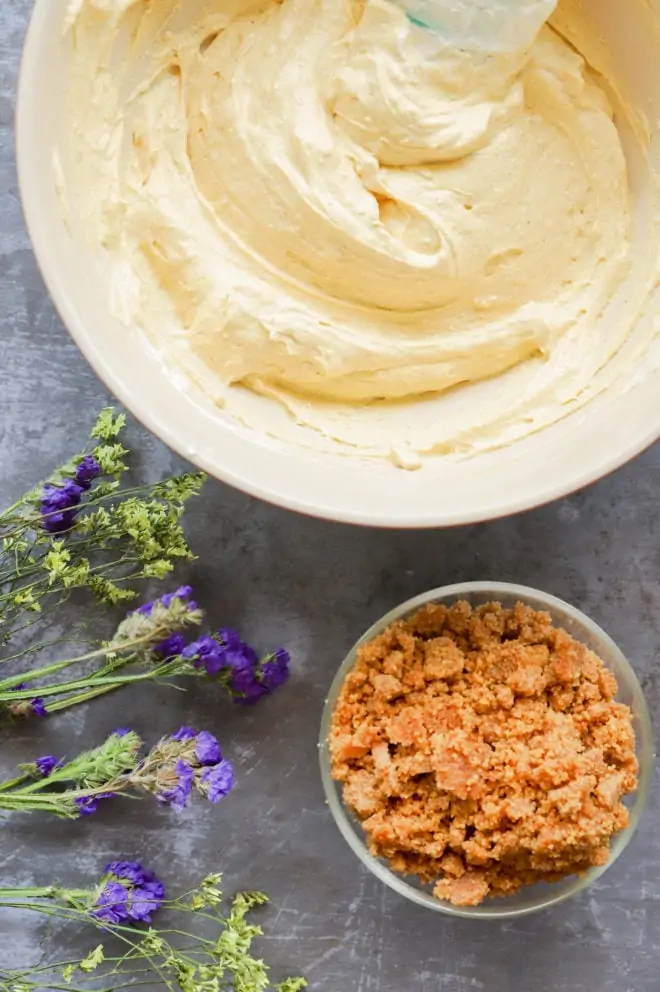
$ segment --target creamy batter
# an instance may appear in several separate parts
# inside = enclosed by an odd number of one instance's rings
[[[76,0],[68,16],[73,48],[69,197],[107,273],[113,312],[147,332],[168,366],[182,368],[243,424],[300,444],[387,458],[404,467],[417,467],[426,455],[468,455],[513,442],[562,418],[612,384],[607,367],[626,341],[641,299],[631,302],[625,318],[604,325],[603,317],[629,271],[632,222],[626,163],[612,104],[615,91],[587,65],[588,27],[567,0],[530,49],[487,59],[457,52],[414,26],[389,0],[204,0]]]

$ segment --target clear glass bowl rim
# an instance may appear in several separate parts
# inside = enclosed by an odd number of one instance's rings
[[[412,902],[443,914],[458,917],[485,919],[507,919],[524,916],[556,905],[582,892],[604,874],[625,850],[636,830],[647,802],[652,780],[654,759],[652,726],[646,701],[636,673],[621,650],[607,633],[584,613],[561,599],[537,589],[511,583],[479,581],[443,586],[421,594],[395,607],[369,628],[353,646],[339,668],[325,700],[320,729],[319,750],[321,776],[326,802],[343,837],[362,863],[383,883]],[[456,907],[441,901],[405,881],[405,877],[394,873],[382,862],[369,853],[361,833],[343,804],[338,785],[331,777],[328,739],[333,711],[344,680],[354,665],[359,648],[381,632],[393,622],[412,613],[428,602],[466,598],[485,595],[494,602],[500,597],[515,598],[537,609],[547,609],[566,613],[576,626],[582,627],[616,659],[620,670],[616,675],[620,683],[625,679],[636,724],[637,754],[640,766],[639,787],[632,797],[629,826],[613,838],[610,858],[606,865],[593,869],[559,888],[554,885],[545,886],[543,895],[536,901],[521,907],[509,904],[509,899],[492,900],[477,907]]]

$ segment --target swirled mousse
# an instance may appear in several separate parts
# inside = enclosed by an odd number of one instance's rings
[[[617,360],[646,297],[643,278],[615,321],[604,318],[631,270],[631,191],[619,125],[629,114],[613,81],[604,79],[583,53],[598,52],[578,0],[564,0],[529,49],[488,55],[458,51],[416,26],[389,0],[178,0],[75,0],[67,18],[72,47],[69,146],[70,198],[90,242],[102,258],[113,312],[148,333],[167,367],[183,370],[244,425],[295,443],[419,466],[426,455],[467,455],[507,445],[557,421],[626,378],[630,362]]]

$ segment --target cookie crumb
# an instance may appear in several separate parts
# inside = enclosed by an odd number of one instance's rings
[[[615,700],[618,682],[598,657],[562,629],[553,626],[550,615],[519,603],[510,610],[495,602],[475,608],[462,601],[449,606],[428,604],[407,620],[399,620],[360,649],[355,666],[344,682],[333,716],[330,738],[333,777],[343,784],[343,800],[361,819],[371,853],[387,860],[393,870],[433,884],[436,897],[458,906],[477,906],[488,897],[505,897],[540,881],[552,882],[608,862],[611,837],[628,825],[628,811],[621,799],[638,787],[638,770],[631,710]]]

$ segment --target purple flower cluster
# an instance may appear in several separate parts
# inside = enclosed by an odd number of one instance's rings
[[[83,493],[91,488],[92,481],[100,475],[100,467],[97,461],[90,455],[86,455],[76,469],[75,478],[65,478],[59,486],[49,482],[45,484],[41,495],[41,504],[40,509],[44,529],[50,533],[55,534],[64,533],[73,527],[80,505]]]
[[[151,617],[155,604],[159,603],[168,610],[174,599],[179,600],[189,611],[198,610],[197,603],[191,599],[193,591],[191,586],[181,586],[173,592],[168,593],[157,599],[144,604],[132,612]],[[164,658],[168,658],[182,654],[186,645],[186,637],[180,632],[174,632],[151,649],[154,654]]]
[[[33,715],[43,718],[47,716],[46,706],[42,697],[36,697],[30,700],[30,704]]]
[[[177,599],[184,603],[190,611],[198,609],[197,603],[190,599],[193,594],[192,586],[180,586],[175,591],[166,594],[154,600],[141,605],[133,612],[142,614],[147,616],[151,616],[155,605],[159,603],[166,608],[170,607],[174,599]]]
[[[204,668],[209,676],[217,675],[221,669],[229,664],[228,657],[228,646],[211,635],[204,635],[188,645],[182,652],[183,657],[193,661],[196,668]]]
[[[290,656],[286,650],[279,649],[261,661],[253,648],[241,639],[240,635],[233,629],[225,628],[220,630],[216,636],[205,635],[189,645],[182,652],[183,656],[193,661],[196,668],[204,668],[209,676],[213,677],[224,669],[230,669],[230,683],[237,696],[237,701],[246,704],[253,703],[285,682],[289,676]]]
[[[71,479],[66,479],[60,487],[50,483],[45,484],[41,498],[41,512],[44,529],[50,533],[55,534],[66,532],[73,527],[80,502],[84,489]]]
[[[290,666],[290,655],[284,648],[280,648],[273,653],[269,655],[261,662],[259,675],[261,685],[268,694],[286,682],[289,676]]]
[[[170,737],[170,741],[184,745],[181,749],[182,754],[177,757],[173,768],[176,783],[158,793],[157,798],[159,802],[170,806],[177,811],[182,811],[185,807],[194,787],[212,803],[216,803],[229,794],[235,783],[234,772],[231,764],[227,759],[223,759],[219,743],[213,735],[205,731],[197,732],[191,728],[185,726]]]
[[[156,645],[151,649],[152,653],[164,659],[168,659],[181,654],[186,646],[186,637],[180,632],[175,632],[161,642]]]
[[[75,475],[75,483],[87,492],[91,488],[93,480],[99,477],[101,469],[98,463],[94,457],[88,454],[81,461],[77,467]]]
[[[50,777],[54,770],[63,766],[64,762],[55,756],[47,755],[36,759],[35,764],[36,767],[41,776],[45,778]]]
[[[79,797],[75,799],[75,803],[78,808],[79,816],[82,817],[94,814],[98,808],[98,802],[103,799],[114,798],[114,793],[109,792],[96,794],[91,796]]]
[[[22,716],[33,715],[44,718],[48,715],[43,697],[35,697],[28,701],[27,700],[11,704],[10,709],[13,714],[17,716]],[[13,691],[21,691],[27,688],[27,683],[21,683],[13,687]]]
[[[92,908],[93,914],[97,920],[112,924],[121,924],[141,922],[150,922],[153,914],[161,907],[165,897],[165,887],[154,873],[144,868],[138,862],[116,861],[107,865],[100,889]]]

